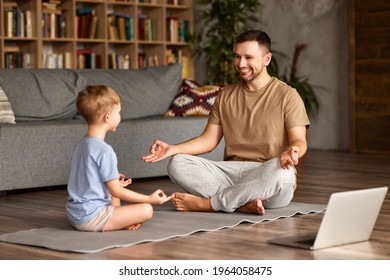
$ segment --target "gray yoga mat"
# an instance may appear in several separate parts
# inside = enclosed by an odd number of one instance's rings
[[[320,213],[326,209],[326,205],[310,204],[304,203],[292,202],[289,206],[277,209],[267,209],[265,216],[260,216],[251,214],[235,213],[228,213],[180,212],[170,209],[155,211],[152,219],[140,227],[140,229],[133,231],[124,230],[111,232],[98,233],[88,232],[81,232],[71,228],[64,220],[64,226],[60,228],[47,227],[0,235],[0,241],[19,244],[43,247],[54,250],[71,252],[86,253],[93,253],[112,248],[131,246],[137,244],[145,242],[155,242],[177,237],[186,236],[196,232],[220,230],[220,229],[232,227],[244,222],[256,224],[265,221],[270,221],[282,218],[291,217],[298,214]]]

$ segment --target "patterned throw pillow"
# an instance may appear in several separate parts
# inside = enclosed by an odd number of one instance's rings
[[[1,87],[0,88],[0,123],[10,123],[14,124],[15,122],[15,118],[14,113],[12,109],[11,104],[5,93]]]
[[[207,116],[209,115],[213,105],[216,97],[223,88],[223,86],[215,85],[201,85],[194,81],[186,79],[184,79],[181,87],[178,94],[175,97],[167,112],[163,116]]]

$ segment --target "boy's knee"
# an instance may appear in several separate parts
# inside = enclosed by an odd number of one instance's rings
[[[152,205],[150,204],[144,203],[146,204],[143,204],[144,209],[143,210],[143,211],[145,215],[145,219],[148,220],[152,219],[154,210],[153,209]]]

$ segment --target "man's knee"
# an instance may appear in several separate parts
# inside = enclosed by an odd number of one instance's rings
[[[276,175],[276,177],[285,181],[287,180],[287,181],[291,180],[294,181],[295,177],[295,172],[293,167],[292,167],[289,169],[283,169],[280,162],[280,158],[273,158],[265,163],[270,170]]]
[[[168,175],[172,178],[172,177],[176,177],[177,171],[178,173],[181,169],[180,167],[184,161],[185,155],[179,154],[172,156],[168,164],[167,171],[168,171]]]

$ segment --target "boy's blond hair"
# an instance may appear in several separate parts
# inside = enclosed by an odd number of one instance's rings
[[[112,89],[104,85],[89,85],[84,89],[79,92],[76,102],[78,111],[88,124],[92,124],[96,122],[100,116],[106,112],[109,112],[113,109],[114,105],[117,105],[121,103],[120,96]]]

